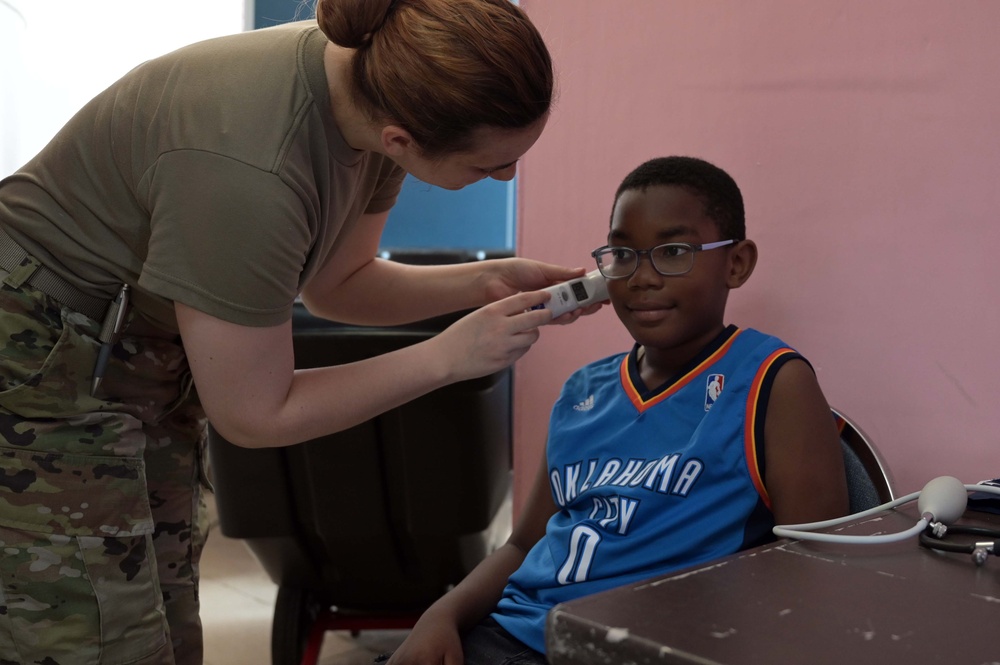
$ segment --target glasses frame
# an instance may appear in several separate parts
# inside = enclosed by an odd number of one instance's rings
[[[595,259],[598,269],[606,279],[613,280],[630,278],[638,269],[643,255],[648,256],[652,267],[659,274],[663,276],[677,276],[687,274],[693,269],[695,253],[714,249],[736,244],[739,240],[733,239],[701,244],[697,244],[678,242],[665,243],[643,250],[639,250],[628,247],[605,245],[592,251],[591,256]],[[660,270],[652,259],[652,252],[664,247],[672,247],[685,247],[691,254],[691,261],[689,267],[682,272],[664,272]],[[609,249],[622,250],[628,250],[636,254],[635,264],[631,272],[626,275],[612,276],[605,274],[599,255]]]

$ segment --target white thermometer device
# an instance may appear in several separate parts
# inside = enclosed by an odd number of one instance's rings
[[[549,292],[551,296],[549,301],[531,308],[536,309],[548,308],[552,313],[553,318],[576,309],[600,302],[608,299],[606,280],[599,270],[595,269],[584,276],[548,287],[542,290]]]

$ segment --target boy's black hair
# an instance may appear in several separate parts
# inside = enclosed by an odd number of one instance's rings
[[[728,173],[708,162],[699,158],[678,156],[651,159],[637,167],[624,178],[615,195],[615,205],[623,192],[631,190],[643,190],[653,186],[678,186],[686,188],[703,200],[707,216],[715,222],[723,240],[742,240],[746,238],[744,205],[740,189]]]

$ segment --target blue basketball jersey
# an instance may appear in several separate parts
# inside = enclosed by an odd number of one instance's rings
[[[757,456],[769,391],[778,368],[789,359],[802,357],[778,339],[756,331],[730,326],[668,383],[648,391],[642,383],[637,366],[637,347],[627,354],[619,354],[587,365],[570,376],[552,410],[546,453],[551,491],[559,511],[549,520],[544,537],[531,549],[521,567],[512,575],[493,617],[509,632],[534,649],[543,652],[546,613],[558,603],[711,560],[769,540],[774,523]]]

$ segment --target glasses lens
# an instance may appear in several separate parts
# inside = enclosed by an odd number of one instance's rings
[[[598,253],[598,261],[600,270],[605,277],[615,278],[620,277],[626,277],[632,274],[636,266],[636,254],[634,250],[627,248],[609,247]]]
[[[652,262],[659,273],[666,275],[672,275],[683,274],[689,271],[693,267],[694,252],[689,245],[677,243],[671,243],[655,247],[650,251]]]

